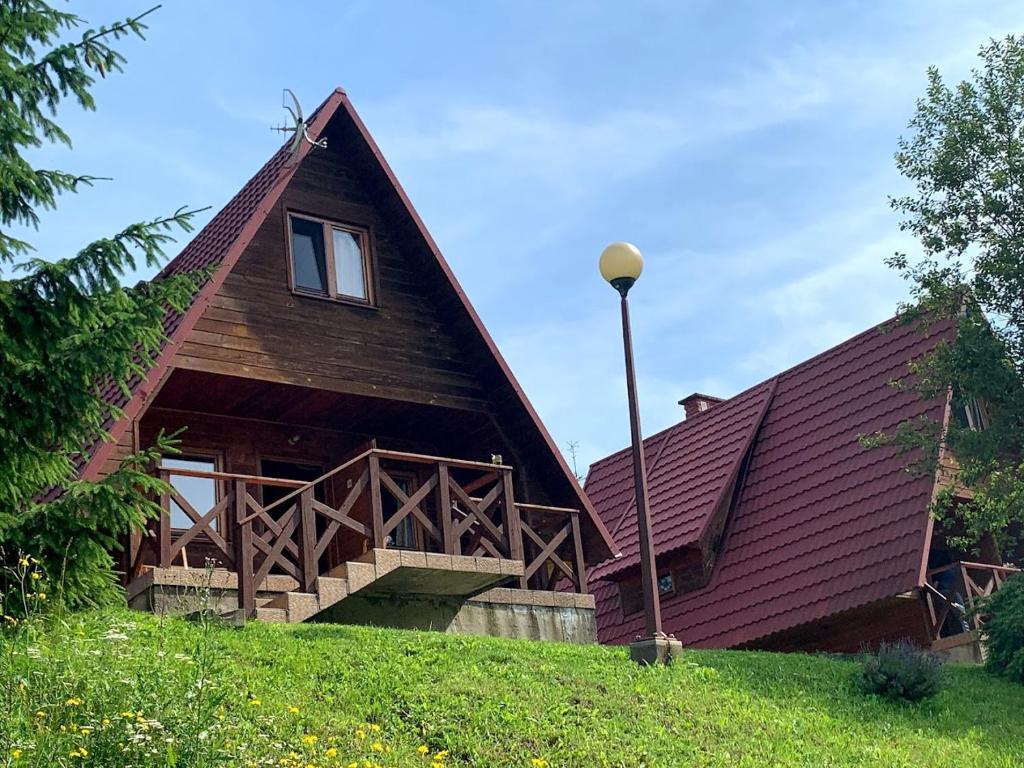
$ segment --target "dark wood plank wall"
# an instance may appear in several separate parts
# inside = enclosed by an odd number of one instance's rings
[[[480,410],[487,408],[486,397],[475,371],[476,360],[452,338],[432,296],[410,265],[389,223],[376,210],[358,180],[348,170],[341,151],[328,149],[310,155],[184,344],[175,361],[176,366],[355,393]],[[374,309],[296,295],[290,291],[288,282],[286,210],[315,214],[330,219],[372,228],[379,306]]]

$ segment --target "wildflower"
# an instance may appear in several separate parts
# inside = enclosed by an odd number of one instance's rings
[[[47,597],[45,592],[39,592],[35,594],[39,601],[45,601]]]
[[[75,697],[67,699],[66,703],[69,706],[78,706],[83,703],[81,699]]]
[[[434,760],[431,764],[431,768],[445,768],[443,763],[440,762],[436,760]]]
[[[302,742],[307,745],[312,745],[316,743],[318,739],[317,735],[311,734],[307,734],[302,737]]]
[[[31,578],[33,581],[37,581],[41,579],[42,577],[40,573],[34,570],[31,574]]]
[[[19,760],[23,753],[23,750],[19,748],[14,748],[10,750],[10,754],[13,760]]]
[[[357,739],[361,740],[366,738],[366,734],[367,735],[365,731],[361,729],[357,729],[355,733]]]
[[[547,768],[548,764],[546,760],[542,758],[532,758],[530,761],[532,768]]]
[[[26,556],[22,556],[19,560],[19,566],[28,567],[30,564],[29,558]]]
[[[136,717],[136,713],[135,713],[131,711],[125,711],[121,713],[121,716],[127,719],[133,719]]]
[[[325,756],[329,758],[333,758],[337,756],[338,751],[335,747],[331,747],[325,751]]]
[[[41,710],[35,712],[35,717],[38,718],[44,718],[47,716],[46,712],[45,712]]]
[[[433,759],[436,761],[443,761],[449,754],[449,750],[443,750],[436,753],[435,754]]]
[[[376,724],[372,724],[371,723],[370,728],[371,731],[376,733],[381,731],[381,729],[380,725]]]
[[[300,713],[300,709],[298,707],[294,706],[288,706],[288,711],[290,714],[297,715]]]
[[[419,754],[424,755],[428,752],[429,752],[429,747],[425,745],[421,745],[416,750]]]
[[[384,752],[384,745],[380,742],[374,742],[371,746],[371,750],[378,752]]]
[[[258,707],[262,705],[261,699],[253,698],[248,700],[248,705],[252,707]]]

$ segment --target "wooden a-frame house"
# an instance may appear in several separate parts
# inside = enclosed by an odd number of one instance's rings
[[[270,620],[323,619],[572,640],[594,639],[593,600],[586,592],[584,568],[617,553],[616,548],[349,100],[341,89],[334,91],[308,120],[309,135],[327,146],[282,147],[164,270],[162,275],[208,269],[211,275],[185,312],[166,317],[167,344],[147,377],[130,382],[130,398],[113,389],[106,394],[120,414],[106,425],[113,440],[99,442],[84,453],[81,475],[91,479],[110,472],[125,455],[152,444],[159,432],[184,429],[180,455],[167,456],[156,469],[175,489],[162,499],[163,517],[126,545],[123,565],[131,604],[161,611],[195,609],[191,595],[199,584],[210,584],[223,611]]]

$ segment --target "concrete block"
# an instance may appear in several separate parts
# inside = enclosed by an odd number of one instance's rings
[[[655,665],[666,665],[682,658],[683,650],[682,642],[670,637],[658,637],[641,639],[630,643],[629,648],[631,660],[639,664],[648,666]]]
[[[475,571],[482,573],[501,574],[499,559],[491,557],[475,557]]]
[[[376,577],[380,578],[385,575],[398,568],[402,565],[401,551],[397,550],[378,549],[374,549],[374,563],[376,571]]]
[[[366,587],[376,580],[376,570],[374,565],[368,563],[356,562],[348,562],[347,573],[348,588],[350,593],[354,593]]]
[[[317,589],[319,596],[320,604],[322,609],[334,604],[348,596],[348,583],[346,579],[326,577],[320,577],[317,582]]]
[[[287,602],[288,620],[291,622],[301,622],[319,613],[320,609],[319,601],[317,596],[309,593],[289,592],[287,595]]]
[[[401,550],[400,552],[401,562],[401,566],[406,567],[425,568],[427,563],[425,552]]]
[[[595,597],[591,594],[573,594],[575,608],[594,610],[596,608]]]
[[[552,603],[555,607],[564,608],[571,608],[575,607],[575,596],[573,593],[563,592],[551,592],[553,599]]]
[[[288,619],[287,613],[284,609],[270,608],[257,608],[257,619],[261,621],[273,623],[287,623]]]
[[[475,572],[476,570],[476,560],[473,556],[459,555],[451,555],[451,570]]]
[[[426,568],[446,570],[452,570],[452,558],[450,555],[446,555],[433,553],[425,553]]]
[[[504,575],[517,576],[521,576],[524,574],[525,568],[523,561],[503,558],[498,561],[499,563],[500,573]]]

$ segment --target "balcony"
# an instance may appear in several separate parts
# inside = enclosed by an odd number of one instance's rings
[[[160,466],[157,472],[172,488],[159,500],[164,514],[130,544],[129,575],[138,579],[154,569],[191,569],[211,562],[222,583],[235,587],[239,612],[245,617],[302,621],[350,595],[441,595],[468,597],[501,585],[547,594],[551,606],[586,592],[579,509],[524,504],[514,499],[512,466],[372,448],[308,482],[268,477]],[[181,488],[197,479],[216,489],[208,508],[198,508]],[[285,595],[260,605],[257,597],[270,592]]]

